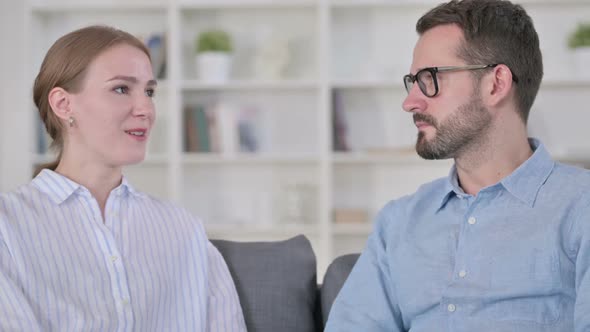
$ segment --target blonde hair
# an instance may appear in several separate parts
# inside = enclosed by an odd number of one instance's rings
[[[89,66],[96,57],[111,47],[121,44],[127,44],[143,51],[151,60],[149,52],[145,45],[140,40],[129,33],[112,27],[96,25],[82,28],[69,33],[58,39],[47,52],[33,86],[33,99],[48,133],[53,140],[50,148],[56,152],[58,156],[55,161],[38,166],[34,173],[34,177],[44,168],[55,170],[59,163],[62,155],[64,144],[64,131],[63,124],[52,110],[48,100],[50,91],[57,86],[71,93],[79,92],[82,88],[82,84]]]

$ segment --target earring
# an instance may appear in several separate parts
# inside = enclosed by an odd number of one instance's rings
[[[69,127],[73,127],[74,126],[74,122],[75,122],[74,118],[70,116],[68,120],[69,126]]]

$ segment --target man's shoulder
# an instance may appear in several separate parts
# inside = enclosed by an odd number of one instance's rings
[[[420,204],[427,200],[429,202],[436,201],[440,202],[451,189],[449,179],[448,177],[442,177],[423,184],[418,187],[416,191],[410,194],[404,196],[398,199],[398,204],[405,205],[411,205]]]
[[[394,215],[399,217],[403,215],[412,214],[417,209],[418,209],[424,212],[429,210],[434,211],[436,210],[436,206],[441,203],[450,190],[450,185],[448,177],[442,177],[420,185],[415,192],[411,193],[390,201],[383,207],[380,213],[383,215]]]
[[[552,172],[545,182],[548,191],[549,190],[559,191],[560,194],[566,196],[570,195],[574,197],[581,195],[586,195],[590,197],[590,170],[579,167],[561,163],[557,161]]]
[[[561,162],[555,162],[554,172],[553,170],[552,176],[563,177],[567,179],[581,181],[585,182],[585,184],[590,184],[590,169],[583,168],[581,167],[563,163]]]

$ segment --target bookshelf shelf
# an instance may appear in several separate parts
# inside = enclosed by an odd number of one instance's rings
[[[541,89],[575,88],[580,89],[586,89],[586,90],[590,89],[590,79],[581,78],[577,78],[573,78],[561,79],[552,78],[544,79],[541,85]]]
[[[367,235],[371,232],[373,228],[373,224],[366,220],[356,222],[352,223],[334,223],[332,227],[333,227],[333,232],[338,235],[354,235],[363,234]]]
[[[318,162],[317,156],[310,155],[284,154],[238,154],[233,156],[223,155],[212,153],[185,153],[183,157],[183,163],[187,165],[220,164],[236,165],[253,164],[313,164]]]
[[[318,227],[313,225],[302,225],[286,224],[282,225],[272,224],[267,224],[245,223],[233,224],[229,223],[225,224],[209,224],[205,223],[205,228],[208,234],[214,234],[225,235],[229,234],[236,235],[254,235],[260,236],[260,234],[266,234],[268,233],[281,236],[293,236],[299,234],[305,234],[309,236],[317,236],[319,232]]]
[[[399,152],[401,151],[392,151],[390,152],[381,152],[377,154],[358,152],[341,152],[333,154],[333,162],[336,164],[374,164],[385,163],[412,164],[425,162],[413,153],[409,151]]]
[[[181,204],[203,219],[210,234],[217,238],[275,240],[302,233],[317,237],[318,271],[324,271],[336,253],[359,251],[372,227],[369,219],[347,224],[336,223],[333,214],[338,208],[364,211],[371,217],[388,201],[414,191],[421,183],[447,175],[452,161],[424,161],[413,152],[416,130],[409,115],[400,106],[406,95],[401,77],[410,69],[413,46],[417,39],[414,23],[425,11],[437,4],[438,0],[88,0],[26,0],[22,5],[27,23],[21,34],[26,47],[27,89],[20,95],[29,99],[30,86],[45,53],[53,41],[67,32],[85,25],[101,23],[118,27],[141,37],[165,36],[165,75],[159,80],[156,98],[157,120],[148,147],[150,151],[144,163],[130,167],[128,176],[138,188]],[[529,122],[558,152],[556,159],[577,164],[590,165],[590,148],[582,148],[589,116],[585,113],[590,80],[575,78],[576,71],[565,59],[569,54],[565,44],[567,35],[577,23],[590,17],[590,0],[522,0],[535,21],[543,48],[546,75],[530,117],[542,116],[541,126]],[[190,128],[186,114],[201,107],[215,115],[220,109],[236,111],[238,124],[244,114],[256,114],[249,118],[258,143],[253,154],[241,153],[243,146],[204,144],[203,135],[192,141],[187,139]],[[198,81],[193,44],[199,32],[211,28],[222,28],[231,34],[235,44],[231,79],[222,85]],[[32,154],[42,140],[29,104],[22,103],[0,111],[3,119],[18,117],[2,127],[11,133],[30,132],[27,144],[32,151],[11,151],[17,164],[33,166],[52,160],[47,154]],[[265,76],[256,71],[256,58],[269,36],[287,38],[289,53],[286,69],[276,79],[257,79]],[[302,210],[308,212],[307,223],[296,225],[281,224],[282,218],[265,212],[280,195],[292,196],[293,201],[311,201]],[[348,152],[333,152],[333,141],[339,144],[338,134],[345,135]],[[16,176],[6,176],[10,181],[22,183],[30,179],[30,168]],[[203,132],[203,116],[191,123]],[[222,223],[241,219],[257,221],[253,223]],[[343,130],[334,118],[343,114]],[[186,151],[223,151],[218,153],[195,153]],[[20,129],[6,128],[15,124],[24,123]],[[18,116],[7,110],[19,110]]]
[[[122,1],[118,2],[111,2],[107,1],[101,2],[96,2],[92,1],[88,2],[80,1],[59,1],[49,3],[47,2],[31,4],[30,11],[35,14],[55,14],[68,13],[73,14],[77,12],[94,12],[98,11],[103,12],[123,11],[127,12],[140,10],[141,11],[166,11],[167,5],[164,3],[156,1],[132,2],[126,2]]]
[[[199,1],[201,0],[188,3],[183,3],[179,5],[180,9],[185,10],[199,10],[222,9],[279,9],[302,8],[312,8],[317,5],[316,1],[290,0],[273,1],[269,0],[256,0],[236,1],[232,0],[212,1]]]
[[[167,155],[159,154],[148,154],[142,163],[142,165],[151,166],[166,166],[168,159]],[[40,164],[47,163],[51,162],[55,160],[55,156],[51,154],[33,154],[32,159],[33,164],[37,165]]]
[[[331,85],[332,88],[337,89],[370,89],[381,88],[390,89],[388,88],[397,89],[405,89],[401,82],[402,78],[401,77],[397,80],[380,80],[376,79],[372,80],[342,80],[334,81]]]
[[[182,82],[182,90],[187,91],[232,90],[244,91],[251,90],[308,90],[317,89],[319,83],[312,81],[294,81],[296,80],[288,81],[287,80],[281,81],[257,81],[253,80],[245,81],[234,81],[218,84],[206,83],[196,80],[186,80]]]
[[[587,167],[590,166],[590,149],[580,149],[578,150],[574,150],[566,151],[558,153],[554,153],[553,156],[555,159],[561,162],[568,163],[585,166]]]
[[[361,8],[365,7],[367,8],[382,7],[401,8],[406,7],[413,8],[420,7],[429,8],[440,3],[435,0],[332,0],[329,5],[334,8]]]
[[[329,3],[331,7],[338,8],[364,8],[362,7],[370,8],[377,7],[400,8],[423,8],[428,9],[437,5],[440,4],[440,1],[434,0],[331,0]],[[522,0],[517,3],[527,6],[551,6],[574,5],[588,5],[588,0],[562,0],[558,1],[554,0]]]

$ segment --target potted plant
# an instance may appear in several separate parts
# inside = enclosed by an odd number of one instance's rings
[[[577,28],[570,36],[568,42],[569,47],[573,50],[574,58],[574,62],[576,66],[576,69],[580,76],[584,78],[590,79],[590,23],[580,23]]]
[[[232,45],[232,41],[228,33],[222,30],[207,30],[200,33],[195,41],[196,61],[196,65],[199,79],[206,82],[215,83],[221,83],[226,82],[230,74],[232,59],[231,60]]]

